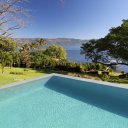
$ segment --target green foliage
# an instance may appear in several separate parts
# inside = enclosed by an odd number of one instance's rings
[[[38,51],[37,50],[34,54],[33,52],[32,59],[32,63],[31,67],[38,68],[40,68],[47,67],[49,63],[49,59],[50,60],[48,56],[44,54],[44,51],[42,50]]]
[[[10,49],[13,51],[9,51],[1,52],[1,56],[0,61],[2,69],[4,69],[5,66],[9,66],[11,67],[12,65],[16,67],[16,66],[25,67],[30,67],[38,69],[54,69],[66,71],[71,72],[85,73],[88,71],[93,70],[97,72],[97,70],[104,70],[105,67],[101,64],[97,63],[89,64],[84,64],[74,63],[68,60],[67,59],[67,55],[66,51],[63,47],[55,45],[52,45],[48,47],[45,49],[41,50],[40,48],[41,46],[46,44],[45,40],[44,39],[40,39],[37,43],[26,44],[22,46],[20,50],[18,51],[13,50],[15,49]],[[12,74],[17,74],[17,72],[9,72]]]
[[[102,73],[101,78],[103,81],[108,81],[110,78],[111,77],[107,74],[103,74]]]
[[[123,71],[121,71],[121,74],[125,74],[125,72]]]
[[[42,38],[38,41],[39,46],[43,46],[46,45],[46,40]]]
[[[60,60],[63,60],[67,58],[67,54],[64,48],[60,46],[56,45],[52,45],[47,48],[46,49],[44,52],[44,54],[51,57],[52,58]]]
[[[1,38],[0,41],[0,62],[2,70],[2,74],[4,71],[4,67],[7,66],[12,67],[13,63],[13,58],[12,51],[13,53],[16,49],[16,44],[13,40],[9,39]]]
[[[96,70],[104,70],[105,68],[106,67],[102,64],[98,63],[96,65]]]
[[[17,52],[12,52],[13,64],[14,67],[18,66],[17,67],[20,65],[20,54]]]
[[[33,53],[31,59],[32,57],[32,62],[31,67],[38,68],[52,68],[50,69],[54,68],[58,68],[57,67],[60,63],[61,65],[63,61],[64,64],[66,57],[66,52],[64,48],[56,45],[52,45],[50,46],[44,50],[39,50]]]
[[[24,67],[30,67],[31,63],[31,58],[29,48],[26,44],[26,46],[23,46],[25,47],[21,49],[20,52],[20,63],[21,61],[20,65]]]
[[[84,54],[86,59],[89,60],[90,60],[95,63],[97,63],[99,60],[100,62],[101,54],[99,54],[97,47],[96,49],[97,45],[96,47],[97,43],[97,40],[93,40],[95,39],[91,40],[87,42],[84,44],[82,44],[81,49],[81,54]]]
[[[13,62],[13,58],[11,54],[12,53],[1,51],[0,52],[0,61],[2,70],[2,74],[4,71],[4,67],[7,66],[12,67]]]
[[[3,51],[10,52],[11,51],[15,51],[16,47],[17,47],[16,44],[13,40],[9,39],[2,39],[4,40],[0,40],[0,50]]]
[[[73,72],[80,72],[80,64],[76,63],[72,63],[72,62],[68,60],[66,60],[60,61],[62,60],[58,61],[56,68],[60,70],[68,71]]]
[[[81,45],[82,54],[85,54],[85,57],[92,60],[92,62],[96,62],[94,63],[101,62],[110,62],[110,57],[116,59],[117,62],[121,61],[120,60],[127,63],[128,61],[128,20],[123,20],[123,22],[120,26],[110,29],[110,31],[105,37],[98,40],[90,40],[90,41],[86,43]]]
[[[41,51],[40,48],[41,46],[46,45],[46,43],[45,39],[42,39],[41,37],[41,39],[36,42],[37,43],[31,42],[33,43],[23,45],[21,49],[20,48],[20,66],[25,67],[40,67],[44,64],[43,63],[47,62],[47,60],[45,56],[38,56],[38,50],[39,52]],[[18,58],[17,58],[17,62],[15,63],[18,63],[19,62]],[[33,51],[34,53],[33,55],[32,53]],[[32,65],[35,64],[35,66]],[[19,56],[15,56],[17,57],[18,57]],[[34,55],[34,58],[33,56]],[[43,62],[44,61],[46,62]]]
[[[37,42],[33,42],[30,44],[29,45],[30,49],[34,52],[38,50],[41,50],[41,47],[47,44],[45,39],[41,38],[42,39],[37,40]]]

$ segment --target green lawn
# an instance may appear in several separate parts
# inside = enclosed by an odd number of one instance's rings
[[[11,69],[7,67],[6,67],[4,72],[2,75],[1,70],[0,68],[0,86],[15,82],[20,81],[27,80],[25,79],[30,79],[35,77],[42,76],[48,73],[44,72],[45,73],[36,70],[30,69],[25,70],[24,68],[11,68]],[[11,74],[9,73],[12,72],[21,73],[21,75]]]
[[[34,78],[40,76],[41,76],[52,73],[67,74],[68,74],[68,72],[62,71],[53,70],[49,69],[45,70],[36,70],[32,69],[20,68],[16,68],[12,67],[11,69],[7,67],[6,67],[3,74],[1,72],[1,67],[0,70],[0,86],[5,86],[3,85],[9,84],[15,82],[21,81]],[[12,72],[17,73],[21,73],[21,75],[17,74],[19,75],[13,74],[9,74]]]
[[[41,76],[52,73],[56,73],[63,74],[67,75],[80,77],[85,78],[98,80],[102,80],[101,79],[98,75],[94,76],[94,75],[83,74],[77,73],[73,73],[64,71],[50,70],[51,69],[44,70],[40,70],[42,71],[32,69],[18,68],[11,68],[11,69],[7,67],[6,67],[4,72],[2,75],[1,70],[0,68],[0,86],[5,86],[3,85],[9,84],[15,82],[22,81],[28,79],[34,78],[40,76]],[[119,76],[119,73],[116,73],[112,72],[114,73],[109,74],[115,78],[112,78],[108,81],[113,82],[120,83],[124,83],[128,84],[128,79],[120,79],[117,77],[115,76]],[[18,74],[14,74],[15,73],[20,73]],[[12,74],[10,74],[11,72]]]

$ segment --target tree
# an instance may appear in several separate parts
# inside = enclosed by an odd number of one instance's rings
[[[0,40],[0,50],[3,51],[9,52],[14,51],[15,51],[17,46],[15,42],[14,41],[10,39],[5,39],[7,40],[2,41],[4,40]]]
[[[20,64],[20,54],[17,52],[12,52],[13,62],[13,66],[19,66]]]
[[[38,54],[38,50],[40,54],[40,51],[43,51],[41,50],[40,49],[41,45],[42,46],[46,44],[46,43],[45,39],[41,38],[41,39],[36,42],[37,43],[33,42],[32,43],[23,45],[21,49],[20,50],[20,54],[21,64],[25,66],[25,67],[29,67],[31,64],[32,62],[33,64],[33,60],[31,63],[31,58],[34,58],[32,57],[34,53],[34,55]],[[38,55],[37,58],[39,58]]]
[[[81,49],[81,54],[85,54],[85,58],[88,60],[90,60],[95,63],[97,63],[101,58],[101,53],[100,55],[96,46],[97,44],[97,40],[93,40],[95,39],[91,40],[84,44],[82,44]]]
[[[11,54],[7,52],[0,51],[0,60],[2,71],[2,73],[4,73],[4,69],[6,65],[7,66],[11,67],[13,63],[13,59]]]
[[[2,69],[2,73],[4,72],[4,68],[5,66],[9,66],[11,67],[13,63],[13,58],[14,60],[12,53],[13,52],[16,50],[16,43],[10,38],[9,38],[13,31],[13,30],[18,29],[22,27],[23,27],[23,26],[25,22],[24,22],[26,18],[27,10],[23,9],[21,6],[22,3],[26,2],[26,0],[1,0],[0,3],[0,61]]]
[[[20,6],[23,3],[27,1],[25,0],[1,0],[0,3],[0,40],[4,40],[3,36],[4,37],[9,37],[12,33],[13,30],[21,28],[23,25],[24,27],[24,23],[26,22],[24,22],[27,15],[27,13],[28,11],[24,9]]]
[[[41,51],[37,51],[32,54],[32,67],[37,68],[41,68],[42,66],[42,62],[45,57],[44,56],[43,50],[39,50]]]
[[[38,41],[39,48],[40,47],[46,45],[46,40],[42,38]]]
[[[122,25],[111,29],[110,28],[110,33],[104,38],[103,42],[107,44],[107,47],[104,49],[108,50],[108,55],[116,59],[118,64],[121,60],[121,62],[126,62],[127,64],[128,60],[128,20],[123,20],[123,23],[121,24]]]
[[[52,45],[48,47],[47,48],[42,50],[38,50],[32,54],[32,67],[37,68],[55,68],[61,66],[59,65],[64,65],[62,64],[66,59],[66,52],[64,48],[60,46],[54,45]]]
[[[51,58],[51,57],[45,54],[44,55],[44,50],[40,50],[38,51],[37,51],[33,54],[32,59],[32,67],[37,68],[41,68],[39,69],[46,68],[52,68],[56,67],[57,63],[57,60],[55,58]]]
[[[38,49],[38,44],[34,42],[33,41],[30,45],[30,47],[33,53],[34,52],[35,52],[36,49]]]
[[[40,39],[35,42],[33,42],[29,44],[31,51],[31,52],[35,52],[37,50],[41,50],[42,48],[41,47],[45,45],[46,45],[46,40],[42,38]]]
[[[96,62],[107,63],[111,61],[113,58],[118,63],[128,64],[128,20],[123,20],[123,22],[120,26],[110,29],[110,32],[103,38],[96,40],[91,40],[85,44],[82,44],[81,48],[82,54],[86,55],[84,56],[92,60],[92,62]]]
[[[0,40],[0,62],[2,70],[2,73],[4,73],[4,67],[7,66],[12,67],[13,63],[13,58],[12,54],[16,49],[16,44],[13,40],[9,39],[4,40],[6,41]]]
[[[64,48],[60,46],[54,45],[50,45],[52,46],[47,47],[45,51],[44,50],[44,54],[45,54],[51,57],[52,58],[56,59],[57,60],[65,60],[67,58],[67,54]]]
[[[27,67],[29,67],[31,63],[30,49],[30,45],[29,44],[25,44],[20,50],[20,55],[21,65]]]

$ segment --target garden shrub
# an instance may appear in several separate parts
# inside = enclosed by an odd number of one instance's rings
[[[108,81],[110,78],[111,77],[107,74],[103,74],[102,73],[101,78],[103,81]]]

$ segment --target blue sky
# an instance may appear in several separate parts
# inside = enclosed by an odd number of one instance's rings
[[[115,27],[121,24],[122,20],[124,19],[128,19],[128,0],[31,0],[29,1],[31,2],[27,3],[26,8],[30,10],[30,13],[32,18],[29,19],[29,24],[24,28],[17,31],[14,35],[15,37],[34,38],[42,37],[47,38],[71,38],[88,39],[104,37],[108,32],[108,31],[111,27]]]

